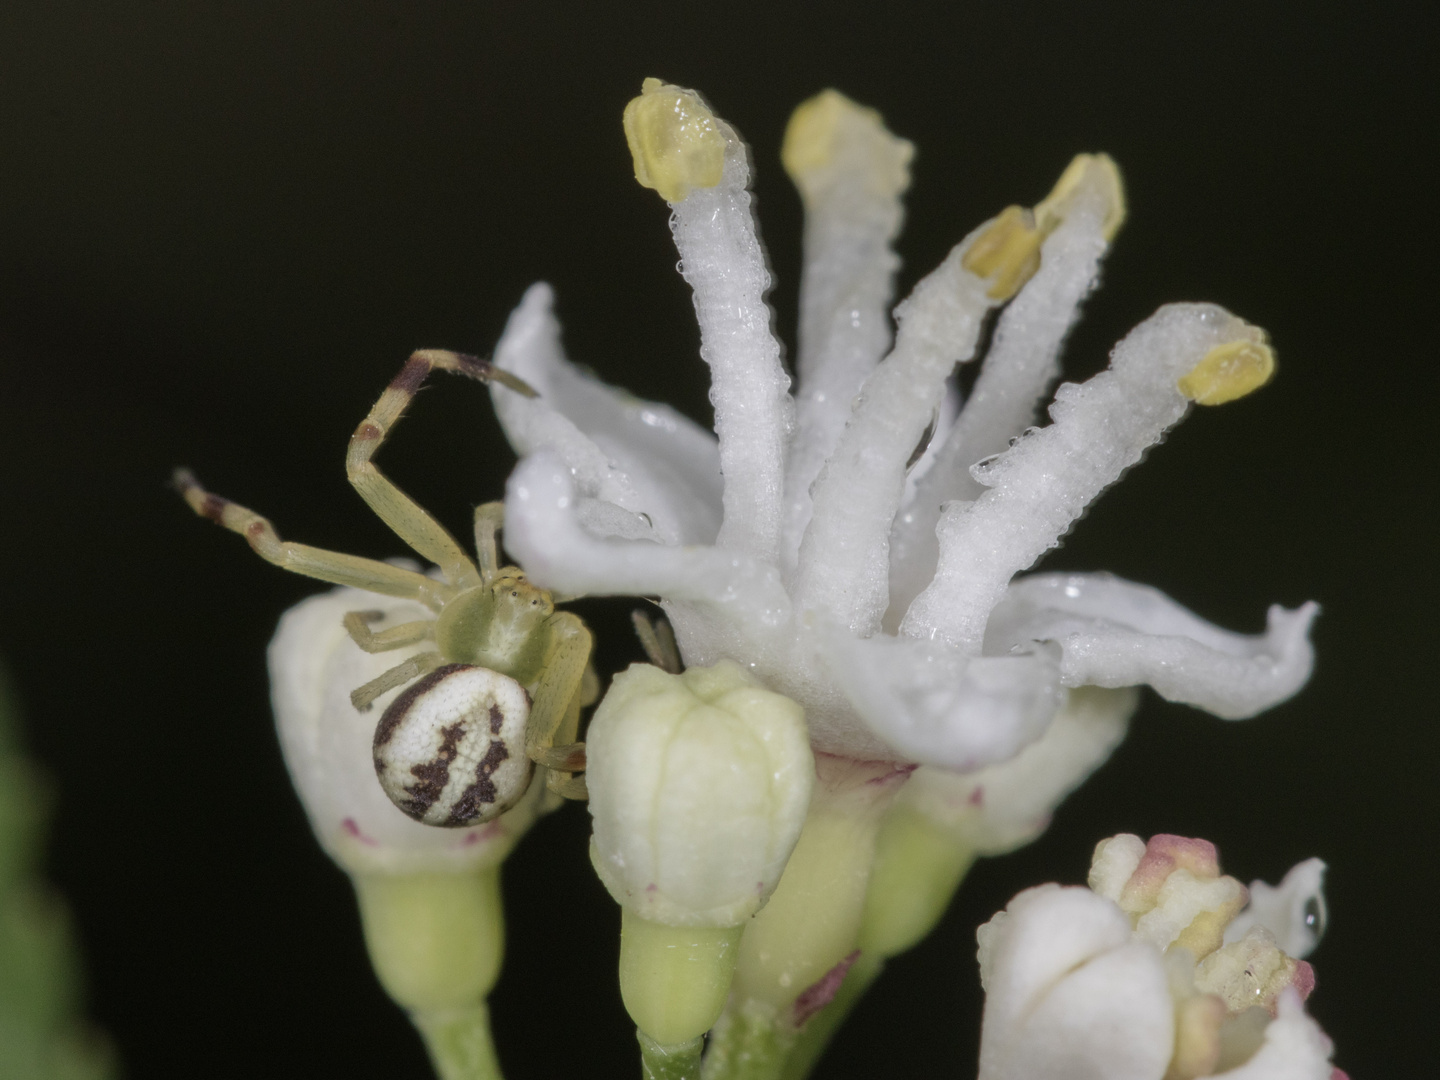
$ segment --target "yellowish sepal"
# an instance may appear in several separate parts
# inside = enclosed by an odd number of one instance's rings
[[[713,187],[720,182],[723,172],[726,139],[714,115],[694,92],[648,77],[642,85],[642,93],[627,104],[623,117],[624,129],[633,160],[636,179],[642,186],[656,190],[667,202],[676,203],[684,200],[692,189]]]
[[[1236,341],[1214,348],[1188,373],[1177,382],[1180,392],[1200,405],[1220,405],[1239,399],[1261,387],[1273,377],[1276,365],[1274,351],[1264,342]]]
[[[619,973],[622,999],[628,1012],[640,1030],[661,1046],[676,1046],[703,1035],[718,1019],[728,996],[744,925],[718,928],[668,926],[642,918],[623,908]]]

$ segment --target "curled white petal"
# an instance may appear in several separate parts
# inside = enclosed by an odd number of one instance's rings
[[[862,719],[878,737],[908,760],[966,772],[1009,758],[1044,732],[1063,700],[1054,655],[1044,650],[1022,655],[976,658],[944,643],[879,636],[860,640],[835,627],[825,638],[830,673]]]
[[[506,545],[537,585],[569,595],[661,595],[668,599],[697,602],[722,611],[735,620],[775,625],[786,618],[790,607],[775,568],[735,552],[702,545],[679,547],[646,541],[598,538],[580,527],[574,481],[562,458],[547,451],[522,460],[509,478],[506,501]]]
[[[986,636],[986,651],[1003,652],[1014,645],[1035,640],[1055,641],[1062,649],[1061,672],[1064,685],[1122,686],[1148,684],[1168,700],[1192,704],[1226,719],[1245,719],[1292,696],[1310,677],[1314,653],[1307,634],[1319,607],[1311,602],[1291,611],[1274,605],[1269,611],[1266,634],[1253,636],[1231,633],[1204,621],[1157,590],[1106,574],[1039,574],[1014,582],[990,618]]]
[[[1053,547],[1090,502],[1132,465],[1186,413],[1189,403],[1176,384],[1214,348],[1234,341],[1263,342],[1263,333],[1213,304],[1167,304],[1116,345],[1109,369],[1082,384],[1062,384],[1051,407],[1052,425],[1031,431],[1003,453],[973,466],[972,475],[990,489],[973,502],[948,505],[939,524],[940,557],[934,582],[913,602],[902,623],[902,632],[917,636],[933,633],[978,652],[990,610],[1000,601],[1011,578]]]
[[[711,392],[724,486],[724,515],[717,542],[721,546],[778,565],[785,448],[793,416],[788,377],[780,361],[780,347],[771,330],[771,313],[763,298],[771,282],[752,212],[746,147],[729,125],[717,119],[716,126],[726,140],[721,182],[712,188],[693,188],[683,200],[672,204],[671,228],[681,259],[681,272],[694,291],[694,303],[701,334],[701,356],[711,368]]]
[[[980,934],[986,998],[978,1080],[1161,1080],[1174,1048],[1174,1014],[1160,952],[1132,940],[1128,918],[1112,903],[1085,889],[1048,885],[1022,892]]]
[[[1282,992],[1277,1004],[1277,1017],[1266,1027],[1263,1044],[1249,1060],[1238,1067],[1215,1075],[1213,1080],[1332,1080],[1333,1070],[1330,1059],[1333,1048],[1331,1041],[1305,1010],[1298,994],[1293,987]]]
[[[523,379],[540,394],[530,399],[498,385],[492,387],[492,404],[512,446],[521,457],[543,450],[559,454],[571,469],[582,495],[609,503],[648,520],[657,538],[667,542],[712,542],[719,527],[721,482],[716,438],[670,406],[641,400],[576,368],[564,356],[551,288],[543,282],[532,285],[509,319],[495,352],[495,364]]]
[[[1324,929],[1326,914],[1323,886],[1326,864],[1318,858],[1310,858],[1292,867],[1277,887],[1258,880],[1249,884],[1250,904],[1226,928],[1225,943],[1241,940],[1252,926],[1259,925],[1270,931],[1283,952],[1301,960],[1313,951]]]
[[[924,765],[910,777],[896,801],[913,807],[951,833],[970,850],[980,855],[1001,855],[1033,840],[1045,830],[1056,807],[1106,760],[1123,739],[1139,698],[1133,690],[1106,690],[1092,687],[1071,691],[1046,733],[1010,759],[966,774]]]
[[[348,699],[351,691],[423,648],[419,646],[376,654],[362,652],[341,624],[346,612],[381,610],[384,618],[371,624],[378,629],[433,616],[419,604],[381,598],[358,589],[340,588],[307,599],[286,612],[268,649],[273,708],[287,768],[321,846],[341,867],[351,872],[404,872],[449,871],[491,865],[501,860],[536,817],[544,783],[536,784],[520,805],[489,824],[460,829],[435,828],[412,820],[390,802],[376,777],[372,749],[375,724],[400,688],[381,696],[370,713],[358,713]]]
[[[1099,264],[1108,246],[1104,233],[1105,205],[1102,192],[1093,190],[1098,175],[1078,194],[1064,221],[1043,243],[1040,269],[1001,314],[977,380],[956,422],[936,448],[933,464],[916,485],[915,494],[896,521],[891,540],[891,601],[896,621],[934,575],[939,551],[935,530],[942,504],[954,500],[973,500],[985,490],[969,473],[970,465],[1002,450],[1034,420],[1043,398],[1060,373],[1059,354],[1070,329],[1080,316],[1080,305],[1099,277]]]
[[[898,328],[895,348],[864,383],[847,428],[812,489],[812,518],[802,540],[793,589],[798,607],[812,609],[863,638],[877,629],[889,601],[889,535],[905,485],[906,466],[914,448],[944,397],[946,378],[957,363],[972,359],[985,313],[997,302],[988,295],[989,283],[966,270],[962,261],[974,241],[992,226],[988,221],[953,249],[941,265],[920,282],[896,311]]]

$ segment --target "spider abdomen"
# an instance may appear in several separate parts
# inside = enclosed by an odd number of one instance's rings
[[[376,727],[373,747],[375,768],[383,789],[392,802],[409,816],[428,825],[461,827],[492,819],[519,801],[528,786],[534,766],[525,751],[525,732],[531,704],[525,690],[513,679],[487,668],[456,663],[441,667],[413,683],[387,707]]]

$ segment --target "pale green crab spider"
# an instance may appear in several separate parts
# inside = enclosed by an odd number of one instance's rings
[[[415,601],[436,612],[434,617],[373,631],[370,624],[384,617],[381,611],[354,611],[344,616],[343,625],[358,647],[373,654],[433,642],[435,648],[418,652],[351,693],[352,704],[363,713],[386,692],[411,684],[387,706],[375,729],[375,764],[381,784],[400,810],[432,826],[467,826],[492,819],[518,802],[530,785],[535,763],[545,768],[548,789],[567,798],[586,798],[584,744],[577,741],[581,709],[598,698],[599,682],[589,662],[593,637],[577,615],[555,610],[552,594],[530,584],[519,567],[499,565],[497,534],[503,525],[503,504],[486,502],[474,511],[475,561],[440,523],[383,475],[371,460],[432,369],[448,370],[535,396],[526,383],[478,358],[441,350],[420,350],[413,354],[351,437],[347,458],[348,479],[371,508],[412,549],[439,568],[441,579],[388,563],[282,541],[268,520],[243,506],[205,491],[189,470],[176,470],[174,483],[196,513],[244,536],[258,555],[285,569],[332,583]]]

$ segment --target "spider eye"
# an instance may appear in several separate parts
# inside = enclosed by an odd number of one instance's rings
[[[528,787],[534,766],[525,752],[525,730],[529,714],[529,698],[517,681],[486,668],[451,663],[418,680],[391,703],[377,723],[373,746],[374,762],[379,782],[392,802],[411,818],[431,826],[464,827],[492,819],[518,802]]]

